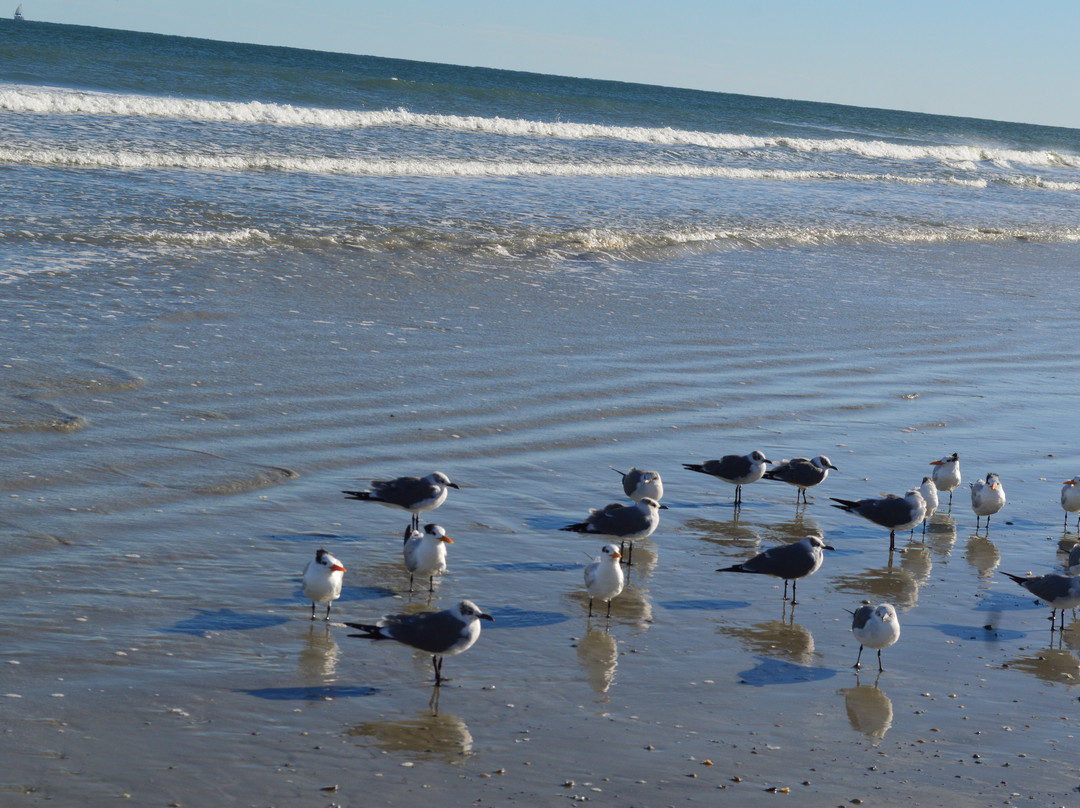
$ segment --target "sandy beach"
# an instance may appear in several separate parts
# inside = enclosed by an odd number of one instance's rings
[[[209,260],[135,292],[107,273],[59,331],[39,328],[33,305],[8,310],[2,319],[20,338],[6,360],[2,597],[3,803],[13,805],[405,805],[436,797],[446,804],[610,805],[761,804],[974,806],[1071,803],[1080,778],[1074,750],[1080,633],[1050,634],[1047,608],[999,573],[1056,572],[1077,533],[1063,531],[1059,487],[1080,469],[1070,415],[1077,408],[1069,278],[1079,263],[1074,245],[1017,244],[894,248],[883,246],[714,252],[656,264],[583,262],[579,268],[444,262],[421,268],[368,258],[344,276],[291,274],[287,260],[224,273]],[[581,570],[604,542],[557,530],[621,496],[616,466],[659,469],[666,487],[660,530],[640,546],[610,620],[588,619]],[[447,576],[410,596],[400,553],[405,513],[345,499],[341,492],[375,479],[441,469],[462,487],[431,517],[453,537]],[[451,604],[467,596],[495,617],[473,649],[444,663],[449,682],[434,691],[429,656],[401,646],[350,639],[340,621]],[[959,451],[965,480],[951,507],[888,551],[888,532],[830,506],[828,497],[859,498],[916,487],[936,457]],[[799,510],[792,487],[765,481],[748,486],[736,516],[732,487],[682,469],[682,464],[755,449],[777,460],[826,453],[838,468]],[[778,579],[713,571],[813,533],[837,548],[787,605]],[[895,603],[903,630],[879,677],[871,654],[857,674],[849,611],[864,601]],[[310,621],[298,574],[320,546],[349,567],[330,625]],[[977,537],[965,484],[993,470],[1002,476],[1009,503]],[[27,279],[26,300],[48,301],[64,283],[61,276]],[[133,327],[107,328],[108,313],[121,307]],[[161,313],[149,301],[163,295],[180,303]]]

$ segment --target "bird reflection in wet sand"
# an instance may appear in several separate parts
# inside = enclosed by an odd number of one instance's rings
[[[974,535],[967,541],[964,558],[979,574],[979,578],[986,578],[1000,564],[1000,552],[991,540],[984,536]]]
[[[328,625],[311,623],[303,647],[300,652],[298,663],[301,675],[306,679],[321,683],[334,676],[341,651],[332,634]]]
[[[346,730],[346,736],[369,738],[381,749],[388,753],[404,756],[413,760],[441,760],[452,763],[464,761],[472,752],[473,739],[466,723],[456,716],[437,712],[438,687],[433,694],[432,712],[398,720],[364,722]]]
[[[618,660],[617,642],[607,629],[590,628],[577,644],[577,655],[580,663],[585,670],[589,686],[597,693],[606,693],[613,683]]]
[[[716,629],[719,633],[736,638],[747,647],[748,652],[758,655],[780,658],[795,664],[806,666],[812,665],[816,662],[815,643],[814,638],[810,630],[799,624],[787,620],[786,615],[780,620],[773,620],[750,626],[739,626],[721,625]]]
[[[859,684],[855,687],[839,691],[844,695],[846,711],[851,727],[876,743],[882,740],[891,726],[893,718],[893,706],[891,700],[877,685],[876,680],[873,686]]]
[[[1015,658],[1004,663],[1003,667],[1010,669],[1018,669],[1026,673],[1035,675],[1038,679],[1051,683],[1075,684],[1080,677],[1080,659],[1070,650],[1051,647],[1029,655]]]

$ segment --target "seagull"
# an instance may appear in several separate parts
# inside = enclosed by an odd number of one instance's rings
[[[649,537],[658,528],[660,519],[658,511],[667,507],[646,496],[632,506],[615,503],[610,504],[601,509],[591,509],[586,521],[569,525],[560,529],[566,531],[610,536],[620,539],[623,544],[631,542],[628,563],[632,562],[632,541]]]
[[[405,564],[410,574],[410,592],[412,592],[414,575],[429,576],[429,591],[433,591],[433,575],[444,573],[447,568],[446,561],[447,551],[446,544],[453,544],[452,540],[441,526],[436,524],[427,524],[422,532],[410,526],[406,530],[403,549]]]
[[[925,504],[925,513],[923,521],[923,534],[926,530],[926,524],[929,519],[933,517],[939,505],[939,501],[937,489],[931,477],[925,476],[922,481],[919,490]]]
[[[983,515],[987,517],[986,527],[988,532],[990,516],[1000,511],[1006,503],[1006,496],[999,477],[996,473],[987,473],[985,480],[980,479],[971,484],[971,498],[972,508],[977,517],[977,523],[976,532],[978,532],[980,519]]]
[[[812,459],[799,457],[788,460],[783,460],[777,465],[763,474],[764,479],[782,481],[798,488],[796,503],[798,507],[800,494],[803,502],[807,504],[806,489],[822,483],[826,478],[830,469],[839,471],[826,456],[820,455]]]
[[[1065,609],[1080,607],[1080,577],[1058,574],[1052,574],[1030,577],[1024,577],[1002,573],[1051,606],[1051,631],[1054,631],[1054,623],[1057,612],[1061,610],[1061,619],[1059,630],[1064,630]]]
[[[603,600],[607,602],[607,615],[610,619],[611,600],[622,592],[624,585],[624,574],[619,562],[621,558],[618,547],[614,544],[606,544],[601,549],[601,555],[585,567],[584,574],[584,581],[589,597],[589,618],[592,614],[592,606],[594,598]]]
[[[327,603],[325,620],[329,620],[332,602],[340,597],[345,568],[340,561],[323,549],[318,549],[315,558],[307,563],[303,572],[302,583],[302,591],[304,596],[312,601],[312,609],[311,620],[315,619],[316,603]]]
[[[770,462],[762,452],[756,450],[745,456],[727,455],[718,460],[709,460],[702,464],[683,464],[685,469],[713,476],[736,486],[734,505],[739,506],[742,502],[742,486],[758,481],[765,474],[766,466]]]
[[[652,470],[643,470],[632,467],[625,473],[611,467],[616,472],[622,475],[623,489],[627,496],[635,503],[646,497],[659,501],[663,496],[663,484],[659,472]]]
[[[926,505],[918,489],[911,489],[902,497],[890,494],[883,498],[869,498],[855,501],[832,498],[833,502],[840,503],[833,506],[862,517],[880,526],[890,529],[890,550],[895,549],[895,533],[911,529],[923,521],[926,511]]]
[[[469,649],[480,636],[480,619],[494,621],[494,617],[485,613],[472,601],[463,600],[454,607],[445,611],[387,615],[374,624],[346,623],[349,627],[358,629],[364,633],[347,635],[353,637],[377,640],[391,639],[431,654],[435,677],[435,687],[441,686],[443,657],[459,654]]]
[[[784,579],[784,599],[787,599],[787,582],[792,580],[792,605],[796,603],[796,590],[797,580],[810,575],[819,569],[823,561],[823,549],[834,550],[832,546],[826,545],[820,537],[810,535],[795,543],[776,546],[757,555],[745,562],[716,570],[718,572],[736,572],[772,575]]]
[[[443,473],[437,471],[425,477],[402,477],[387,481],[372,481],[370,490],[360,491],[343,491],[349,498],[374,502],[412,512],[412,526],[419,529],[419,514],[439,507],[446,499],[449,488],[460,488]]]
[[[1069,513],[1076,513],[1080,514],[1080,474],[1073,478],[1064,482],[1061,493],[1061,504],[1066,513],[1065,516],[1065,529],[1067,530]],[[1080,531],[1080,516],[1078,516],[1077,530]]]
[[[950,513],[951,509],[953,491],[961,484],[961,477],[958,453],[953,454],[931,462],[934,467],[932,474],[933,481],[938,490],[948,492],[950,496],[949,503]]]
[[[896,643],[900,635],[900,627],[894,605],[883,603],[875,607],[868,605],[861,606],[853,613],[852,632],[855,638],[860,644],[859,653],[854,668],[861,668],[861,655],[864,646],[877,650],[879,672],[883,671],[881,659],[881,650]]]

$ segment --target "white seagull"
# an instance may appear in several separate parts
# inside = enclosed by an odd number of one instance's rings
[[[452,608],[444,611],[386,615],[375,624],[345,623],[349,627],[358,629],[364,633],[347,635],[351,637],[378,640],[390,639],[431,654],[435,677],[435,685],[440,687],[442,680],[441,672],[443,657],[459,654],[469,649],[480,636],[480,619],[494,621],[494,617],[485,613],[472,601],[464,600]]]
[[[1003,573],[1031,593],[1051,606],[1051,631],[1054,631],[1054,623],[1057,612],[1061,611],[1059,630],[1064,630],[1065,610],[1080,607],[1080,577],[1058,574],[1052,574],[1030,577],[1024,577]]]
[[[449,488],[460,488],[443,473],[437,471],[422,478],[416,477],[402,477],[387,481],[372,481],[370,490],[360,491],[342,491],[350,498],[365,501],[369,501],[408,511],[412,514],[412,526],[419,529],[419,514],[438,508],[446,500]]]
[[[617,503],[610,504],[601,509],[591,509],[589,515],[584,522],[575,523],[562,528],[560,530],[575,532],[609,536],[620,539],[623,543],[630,542],[629,564],[632,560],[632,541],[648,538],[657,528],[660,520],[659,510],[667,508],[652,498],[646,497],[631,506]]]
[[[890,530],[890,550],[895,549],[895,533],[912,529],[925,519],[926,505],[918,489],[910,489],[902,498],[891,494],[883,498],[870,498],[854,501],[832,498],[837,504],[833,506],[862,517],[878,525]]]
[[[715,570],[719,572],[734,572],[771,575],[784,579],[784,592],[783,599],[787,600],[787,589],[788,581],[792,581],[792,605],[796,603],[796,588],[798,579],[809,576],[818,570],[823,562],[823,549],[834,550],[820,538],[810,535],[795,543],[777,546],[765,551],[742,563]]]
[[[788,460],[783,460],[773,468],[764,472],[763,478],[769,480],[778,480],[798,488],[796,503],[798,507],[800,495],[803,503],[807,504],[806,489],[820,484],[827,478],[829,470],[838,470],[827,457],[820,455],[811,459],[799,457]]]
[[[877,650],[879,672],[883,671],[880,651],[896,643],[900,635],[900,626],[894,606],[886,602],[875,607],[868,605],[861,606],[853,613],[852,632],[855,638],[860,644],[859,653],[854,668],[861,668],[861,655],[864,646]]]
[[[977,517],[977,523],[976,532],[978,532],[981,517],[985,516],[987,520],[986,527],[988,532],[990,516],[1000,511],[1006,503],[1006,496],[999,477],[996,473],[988,473],[985,479],[980,479],[971,484],[971,500],[972,508]]]
[[[949,509],[951,513],[952,496],[955,489],[961,485],[961,477],[958,453],[953,454],[931,462],[934,467],[932,474],[932,478],[938,491],[949,492]]]
[[[1080,514],[1080,474],[1069,480],[1065,481],[1062,488],[1060,501],[1062,506],[1065,511],[1065,529],[1067,530],[1069,513],[1075,513]],[[1078,516],[1077,530],[1080,531],[1080,516]]]
[[[622,592],[624,585],[624,574],[620,564],[621,555],[617,546],[613,544],[606,544],[601,549],[601,554],[593,561],[586,566],[584,572],[584,581],[589,597],[589,617],[591,617],[593,600],[599,599],[607,602],[607,615],[610,619],[611,600]]]
[[[340,597],[345,569],[341,562],[324,549],[318,549],[315,558],[307,563],[303,572],[302,583],[303,596],[312,601],[312,609],[311,620],[315,619],[316,603],[327,603],[325,620],[329,620],[332,602]]]
[[[933,517],[939,505],[939,499],[937,489],[931,477],[925,476],[922,481],[919,490],[925,504],[925,513],[923,521],[923,534],[926,530],[926,524],[929,519]]]
[[[406,568],[410,573],[410,592],[413,592],[413,575],[429,576],[429,591],[433,591],[433,579],[435,575],[445,573],[447,568],[447,544],[453,544],[452,540],[441,526],[436,524],[427,524],[422,532],[410,526],[406,530],[403,551]]]
[[[627,496],[635,503],[646,497],[659,501],[663,496],[664,491],[661,477],[658,471],[652,470],[642,470],[632,466],[629,471],[625,473],[610,467],[622,476],[623,489]]]
[[[761,451],[756,450],[745,456],[727,455],[717,460],[710,460],[700,464],[683,464],[685,469],[709,475],[736,486],[734,505],[739,506],[742,502],[742,486],[756,482],[765,474],[766,466],[770,462]]]

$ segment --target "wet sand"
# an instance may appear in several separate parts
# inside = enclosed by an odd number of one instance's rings
[[[107,274],[75,295],[63,275],[27,279],[5,307],[2,483],[5,562],[0,573],[0,688],[5,716],[0,787],[5,805],[146,805],[402,805],[434,797],[449,803],[677,805],[727,799],[767,805],[786,794],[808,805],[1067,804],[1080,782],[1074,747],[1080,631],[1051,636],[1047,609],[997,572],[1059,572],[1064,550],[1080,537],[1062,529],[1059,487],[1080,468],[1073,426],[1079,360],[1069,341],[1076,303],[1065,292],[1080,259],[1075,246],[1017,245],[720,252],[657,265],[584,262],[575,270],[496,260],[487,266],[407,267],[386,263],[300,272],[288,266],[194,264],[133,283]],[[587,618],[580,570],[603,542],[556,529],[621,496],[612,465],[659,469],[666,489],[660,530],[641,547],[610,621]],[[827,503],[916,487],[933,459],[958,450],[966,482],[996,470],[1009,497],[986,536],[976,536],[965,484],[951,508],[888,553],[888,533]],[[433,517],[454,539],[446,577],[410,598],[399,549],[405,514],[344,499],[340,491],[376,478],[440,469],[462,486]],[[368,620],[388,611],[446,606],[466,596],[496,616],[472,650],[445,661],[446,686],[434,692],[428,655],[348,638],[338,620]],[[765,481],[748,486],[736,518],[731,487],[682,469],[682,464],[758,448],[772,459],[826,453],[839,468],[800,510],[790,487]],[[817,532],[837,548],[789,606],[778,580],[713,572],[775,544]],[[903,631],[878,677],[871,653],[857,675],[849,611],[865,600],[896,603]],[[349,567],[331,625],[309,621],[298,573],[322,545]]]

